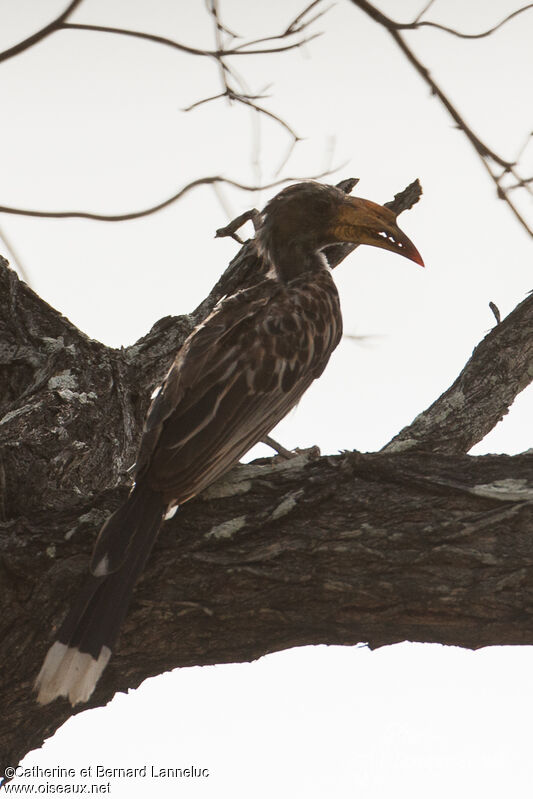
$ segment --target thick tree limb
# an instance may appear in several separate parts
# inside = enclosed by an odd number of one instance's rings
[[[166,522],[147,573],[141,581],[119,647],[90,705],[99,705],[151,675],[177,666],[246,660],[290,646],[322,642],[351,644],[362,640],[375,647],[400,640],[438,641],[476,647],[492,643],[533,643],[530,609],[532,549],[529,532],[533,493],[533,460],[530,456],[475,458],[415,452],[311,458],[239,467]],[[223,293],[257,278],[257,261],[252,243],[245,243],[209,296],[191,316],[162,319],[146,337],[124,350],[113,350],[87,338],[23,284],[0,261],[0,581],[0,634],[4,643],[0,692],[3,711],[0,739],[1,766],[14,765],[30,749],[40,745],[73,711],[63,701],[39,709],[29,691],[41,660],[84,571],[93,541],[104,518],[123,501],[149,395],[180,343]],[[514,327],[525,324],[520,308],[501,324],[508,374],[525,347]],[[488,415],[483,392],[475,392],[457,415]],[[411,205],[421,192],[416,183],[396,198],[395,211]],[[349,247],[328,250],[332,267],[348,254]],[[458,436],[450,418],[443,421],[438,435]],[[490,358],[480,360],[500,377],[504,365]]]
[[[533,456],[471,458],[467,456],[348,454],[306,462],[305,456],[280,464],[240,467],[200,498],[187,504],[164,527],[149,566],[138,587],[118,649],[88,706],[99,706],[151,676],[179,666],[251,660],[271,651],[312,643],[349,644],[366,641],[372,648],[404,640],[439,642],[475,648],[489,644],[533,644],[533,543],[530,532],[533,519]],[[2,525],[2,583],[0,632],[4,645],[0,697],[4,714],[0,738],[1,766],[14,765],[27,751],[36,747],[73,713],[63,700],[41,709],[31,696],[32,681],[50,640],[50,625],[59,623],[86,567],[93,537],[106,512],[114,508],[126,493],[119,488],[61,509],[9,520]]]

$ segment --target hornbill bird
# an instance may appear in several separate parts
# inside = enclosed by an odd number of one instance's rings
[[[195,328],[178,351],[163,384],[147,413],[135,470],[135,483],[126,501],[103,525],[95,545],[88,577],[47,654],[35,684],[40,704],[45,704],[62,695],[74,705],[88,700],[112,653],[137,580],[147,560],[168,509],[192,498],[232,467],[255,444],[264,438],[298,401],[313,381],[320,376],[342,336],[342,321],[338,294],[322,249],[334,243],[368,244],[392,251],[423,265],[422,258],[409,238],[398,228],[393,211],[365,199],[350,197],[339,188],[307,181],[286,188],[269,201],[259,218],[253,243],[257,256],[257,282],[221,299],[211,313]]]

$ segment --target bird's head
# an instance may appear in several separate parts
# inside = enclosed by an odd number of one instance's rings
[[[413,243],[399,228],[393,211],[372,201],[350,196],[336,187],[309,181],[289,186],[274,197],[266,206],[263,213],[263,223],[258,233],[260,243],[276,264],[290,250],[293,258],[298,251],[315,253],[329,245],[339,243],[365,244],[382,248],[399,254],[423,266],[423,260]]]

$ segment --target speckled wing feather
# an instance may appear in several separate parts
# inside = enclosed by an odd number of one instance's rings
[[[325,270],[318,278],[298,278],[285,285],[268,280],[222,301],[202,325],[193,332],[180,351],[159,394],[154,401],[148,415],[137,467],[137,482],[145,482],[169,501],[183,502],[195,495],[234,464],[252,446],[269,432],[298,401],[310,384],[323,370],[341,335],[342,325],[337,292],[331,277]]]
[[[137,461],[135,486],[124,503],[112,514],[102,527],[94,549],[90,573],[47,654],[35,683],[39,702],[45,704],[62,695],[74,705],[89,699],[112,653],[137,580],[150,553],[169,504],[187,501],[233,466],[248,449],[264,437],[297,402],[313,380],[321,374],[341,336],[342,327],[338,296],[322,251],[329,246],[367,244],[391,250],[423,265],[419,252],[397,226],[393,212],[361,198],[349,198],[338,188],[307,182],[286,188],[267,203],[246,254],[248,270],[239,276],[240,290],[223,300],[185,342],[149,412]]]

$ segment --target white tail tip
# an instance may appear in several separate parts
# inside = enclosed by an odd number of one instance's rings
[[[104,645],[97,660],[89,654],[80,652],[76,649],[56,641],[49,650],[34,684],[34,690],[38,692],[37,701],[42,705],[48,704],[58,697],[67,697],[73,707],[78,703],[87,702],[92,694],[97,683],[111,656],[111,650]]]

